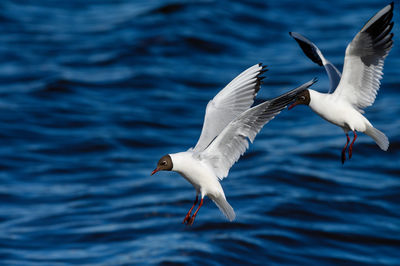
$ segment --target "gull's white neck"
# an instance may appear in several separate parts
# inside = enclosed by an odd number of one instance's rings
[[[173,154],[169,154],[171,158],[173,165],[172,171],[178,172],[180,174],[189,182],[193,185],[198,192],[201,192],[202,196],[206,194],[217,195],[224,195],[222,188],[218,181],[218,179],[215,175],[211,168],[205,163],[198,159],[194,157],[192,151],[182,152]]]
[[[332,123],[337,124],[336,118],[337,114],[336,109],[337,105],[332,96],[332,94],[325,93],[321,93],[314,90],[309,89],[310,96],[310,100],[309,107],[316,113],[324,119],[327,120]]]
[[[309,106],[313,111],[318,112],[317,110],[318,110],[323,107],[323,104],[328,94],[324,93],[321,93],[311,89],[307,89],[309,90],[310,97],[310,101]]]
[[[206,174],[210,174],[207,169],[202,162],[193,157],[193,152],[189,151],[184,151],[186,152],[181,152],[173,154],[170,154],[171,160],[172,158],[173,166],[172,171],[178,172],[180,174],[191,183],[194,185],[200,182],[199,178]]]
[[[334,94],[322,93],[313,90],[309,90],[310,94],[310,100],[309,107],[316,113],[321,117],[329,122],[334,124],[343,128],[347,127],[347,125],[354,125],[350,128],[358,128],[362,129],[364,124],[364,117],[348,103],[339,99]]]
[[[182,174],[188,171],[188,164],[191,163],[192,159],[192,153],[190,152],[178,152],[180,153],[169,154],[173,163],[173,166],[172,171],[174,171]]]

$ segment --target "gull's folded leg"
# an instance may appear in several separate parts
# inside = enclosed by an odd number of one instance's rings
[[[196,197],[193,205],[188,212],[185,217],[183,221],[183,223],[184,225],[187,221],[188,223],[191,215],[191,213],[192,211],[196,204],[197,204],[198,200],[198,196],[196,193]]]
[[[345,155],[346,149],[350,140],[350,136],[349,138],[348,133],[346,133],[347,140],[346,144],[343,149],[341,155],[342,164],[344,164],[344,163],[346,159],[346,153]]]
[[[356,139],[357,139],[357,135],[355,130],[354,132],[353,130],[354,136],[352,143],[350,144],[349,151],[349,159],[351,159],[352,155],[352,151],[353,145]]]
[[[187,224],[190,225],[192,225],[199,210],[203,204],[203,198],[202,198],[199,205],[197,209],[193,215],[189,220]]]

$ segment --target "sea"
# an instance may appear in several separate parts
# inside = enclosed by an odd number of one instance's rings
[[[269,68],[255,104],[278,96],[316,77],[320,80],[311,88],[321,92],[329,91],[329,81],[324,69],[308,59],[288,33],[292,31],[302,34],[317,44],[327,59],[342,70],[346,46],[369,19],[389,2],[376,0],[297,1],[157,0],[148,1],[108,0],[1,0],[0,8],[0,264],[33,266],[90,265],[400,265],[400,27],[399,1],[395,1],[394,22],[394,47],[385,61],[384,76],[374,105],[366,109],[365,115],[375,127],[384,132],[390,140],[389,150],[385,153],[366,135],[359,133],[353,149],[353,157],[342,165],[340,155],[347,140],[342,129],[326,122],[305,106],[283,111],[263,128],[247,151],[231,169],[228,177],[221,181],[227,199],[237,214],[236,220],[230,223],[207,196],[193,226],[181,224],[195,197],[195,188],[177,173],[162,172],[149,176],[162,155],[188,150],[196,144],[202,127],[206,104],[233,78],[252,65],[263,62]]]

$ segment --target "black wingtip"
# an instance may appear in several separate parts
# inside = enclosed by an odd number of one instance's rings
[[[259,66],[262,67],[257,76],[259,79],[261,76],[261,75],[268,71],[267,65],[262,65],[260,62]]]
[[[300,92],[307,89],[313,85],[317,82],[318,82],[318,78],[316,77],[313,78],[313,79],[307,82],[295,89],[295,90],[298,89],[299,89],[299,93]]]
[[[262,68],[261,69],[260,71],[263,71],[266,72],[264,71],[267,67],[267,65],[265,65],[262,63],[258,63],[258,66]]]
[[[284,108],[286,105],[294,101],[297,96],[301,93],[306,90],[310,87],[316,82],[319,80],[316,77],[311,80],[279,96],[275,98],[270,100],[271,104],[271,109],[276,107],[272,106],[280,107]]]
[[[374,51],[378,52],[383,55],[387,52],[388,47],[390,47],[393,35],[390,33],[392,30],[394,22],[392,21],[393,15],[394,2],[393,2],[383,8],[379,11],[367,21],[361,30],[361,32],[365,32],[369,34],[372,40],[372,44]],[[369,63],[366,64],[369,65]]]
[[[308,39],[304,36],[298,33],[289,32],[289,34],[298,44],[306,56],[314,62],[320,66],[324,66],[321,58],[317,52],[317,47]]]
[[[260,63],[257,65],[262,68],[261,69],[257,75],[257,78],[255,90],[255,94],[257,94],[261,87],[261,84],[263,84],[263,80],[267,77],[262,75],[268,71],[267,66],[268,65],[262,65],[264,64]]]

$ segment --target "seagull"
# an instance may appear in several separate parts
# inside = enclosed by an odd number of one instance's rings
[[[249,145],[248,141],[252,142],[262,127],[280,113],[286,106],[294,101],[297,94],[311,86],[316,80],[316,78],[285,94],[252,107],[256,95],[260,88],[263,78],[262,74],[268,70],[261,64],[256,64],[243,72],[234,79],[213,98],[207,105],[202,130],[198,141],[195,147],[183,152],[165,155],[158,161],[156,169],[152,171],[151,176],[159,171],[175,171],[184,177],[196,189],[196,199],[182,222],[187,225],[192,225],[199,210],[203,204],[204,197],[208,196],[219,208],[222,213],[232,222],[235,218],[235,212],[226,199],[224,192],[219,181],[227,177],[231,167],[247,149]],[[201,199],[196,211],[191,215],[201,195]]]
[[[343,74],[341,74],[333,64],[326,59],[316,45],[306,38],[298,33],[292,32],[289,33],[298,43],[303,51],[312,61],[325,68],[330,80],[330,89],[328,93],[320,93],[310,89],[306,90],[298,95],[295,102],[287,109],[292,109],[294,106],[302,104],[307,105],[316,113],[324,119],[342,128],[346,134],[347,140],[341,154],[341,160],[343,165],[346,159],[346,150],[350,141],[348,131],[353,131],[354,137],[349,147],[348,152],[349,160],[352,156],[353,145],[357,137],[357,132],[362,132],[371,137],[382,150],[386,151],[389,146],[389,141],[385,134],[373,127],[371,123],[363,115],[364,111],[363,109],[373,104],[380,86],[380,81],[382,78],[384,61],[393,46],[392,33],[393,24],[392,20],[394,4],[392,2],[374,15],[356,35],[347,47],[344,61]]]

